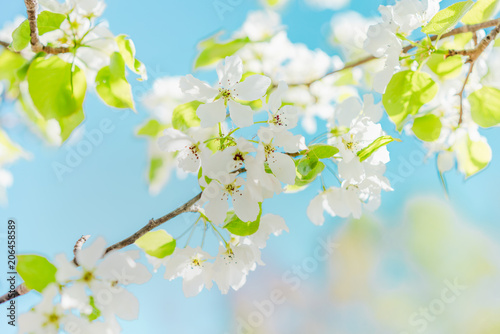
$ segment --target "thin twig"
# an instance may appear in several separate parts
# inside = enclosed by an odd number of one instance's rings
[[[106,254],[114,250],[120,249],[132,244],[138,239],[145,234],[150,231],[169,220],[170,220],[183,213],[188,212],[192,212],[191,209],[194,204],[200,200],[202,194],[201,192],[190,200],[178,208],[164,216],[157,219],[151,219],[145,226],[135,233],[129,237],[107,248],[105,254]]]
[[[469,58],[466,62],[474,63],[476,59],[480,56],[489,45],[497,36],[500,32],[500,24],[499,24],[492,30],[491,30],[489,34],[482,39],[476,47],[472,49],[462,50],[449,50],[447,55],[448,57],[457,55],[468,56]]]
[[[466,85],[471,74],[474,66],[475,62],[471,62],[470,65],[469,70],[465,79],[461,90],[458,94],[460,98],[460,108],[458,125],[460,126],[463,120],[463,95]]]
[[[74,256],[73,263],[78,266],[79,265],[77,259],[77,254],[82,248],[84,244],[90,237],[90,235],[83,235],[76,243],[73,250]]]
[[[46,46],[41,43],[39,39],[37,24],[37,11],[38,5],[37,0],[25,0],[29,24],[30,28],[31,46],[32,51],[36,53],[40,52],[44,52],[48,54],[53,54],[66,53],[70,51],[68,47],[56,47]]]
[[[23,295],[29,292],[31,290],[23,283],[14,288],[16,289],[14,290],[9,292],[0,297],[0,304],[4,303],[19,296]]]
[[[0,45],[6,48],[8,48],[10,44],[6,42],[0,40]]]

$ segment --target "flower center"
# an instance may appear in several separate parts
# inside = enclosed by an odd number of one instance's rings
[[[267,159],[267,156],[275,151],[275,147],[271,144],[264,144],[264,149],[266,157]]]
[[[82,277],[82,281],[86,282],[87,283],[91,282],[95,277],[94,276],[92,272],[90,271],[86,271]]]

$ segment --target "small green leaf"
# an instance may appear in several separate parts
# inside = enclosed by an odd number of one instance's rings
[[[438,12],[425,27],[422,28],[422,32],[426,34],[430,34],[441,35],[452,29],[460,20],[472,7],[475,3],[471,0],[466,1],[458,2]]]
[[[484,141],[479,140],[477,141],[472,141],[468,136],[457,142],[454,148],[456,152],[458,165],[460,170],[468,177],[472,176],[482,170],[488,165],[491,160],[492,156],[492,152],[490,146]]]
[[[471,107],[471,115],[473,120],[482,127],[489,127],[494,126],[500,123],[500,90],[496,88],[487,86],[483,86],[482,88],[470,94],[468,97]]]
[[[200,43],[200,46],[202,49],[195,62],[195,69],[212,65],[218,62],[228,56],[232,55],[247,44],[250,43],[250,39],[248,37],[242,38],[238,38],[228,42],[224,43],[220,43],[216,41],[218,35],[216,35]]]
[[[50,284],[56,282],[56,267],[45,258],[37,255],[17,255],[18,262],[16,269],[19,274],[28,288],[41,292]]]
[[[305,176],[309,174],[312,170],[314,170],[319,162],[318,158],[312,155],[307,155],[299,160],[298,163],[297,167],[297,171],[301,176]]]
[[[432,54],[427,62],[427,64],[432,71],[443,79],[448,79],[456,77],[460,75],[461,73],[463,62],[462,58],[460,55],[445,58],[443,54]]]
[[[147,233],[134,242],[135,244],[143,250],[149,255],[159,258],[163,258],[173,253],[175,249],[176,245],[176,240],[164,230],[159,230],[153,231]]]
[[[50,32],[59,28],[62,22],[66,19],[65,15],[48,11],[42,11],[38,16],[37,20],[38,34],[42,35],[48,32]],[[25,20],[13,31],[12,36],[13,41],[11,44],[11,48],[15,51],[21,51],[29,45],[31,37],[30,36],[30,29],[28,20]]]
[[[228,212],[225,222],[224,228],[228,230],[232,234],[240,236],[248,236],[254,234],[259,229],[260,221],[262,213],[262,203],[259,203],[260,210],[257,218],[255,221],[247,222],[243,222],[232,210]]]
[[[159,124],[161,123],[154,119],[150,119],[137,130],[137,135],[141,136],[145,136],[153,138],[155,138],[160,134],[161,134],[163,130],[167,128],[167,126],[165,125]]]
[[[12,42],[10,46],[14,51],[20,51],[27,47],[29,45],[30,41],[30,32],[29,21],[25,20],[13,31],[12,36]]]
[[[110,65],[106,66],[99,70],[95,80],[97,93],[106,104],[112,107],[121,108],[129,108],[135,110],[131,87],[126,78],[125,73],[125,62],[120,53],[114,52],[110,59]]]
[[[146,79],[147,75],[145,70],[145,66],[138,60],[135,57],[136,50],[133,41],[126,35],[122,35],[115,36],[115,40],[118,46],[120,52],[128,68],[137,74],[141,75],[142,79]]]
[[[66,16],[62,14],[48,11],[42,11],[37,18],[37,22],[38,32],[40,36],[48,32],[55,31],[53,30],[59,29],[62,23],[66,18]]]
[[[488,20],[495,14],[496,10],[499,0],[478,0],[469,12],[463,16],[462,20],[461,20],[464,24],[471,25],[483,22]]]
[[[192,127],[196,127],[200,126],[200,120],[196,113],[197,108],[203,103],[198,101],[197,101],[193,101],[178,106],[173,110],[172,119],[172,126],[176,129],[181,131],[185,131]]]
[[[359,151],[357,154],[361,162],[367,159],[375,152],[380,148],[394,141],[401,141],[400,139],[394,138],[390,136],[386,135],[387,136],[382,136],[378,138],[366,147]]]
[[[431,101],[437,93],[438,86],[427,73],[406,70],[395,74],[389,83],[383,96],[382,101],[387,113],[391,119],[396,125],[398,130],[401,130],[407,116],[416,114],[423,105]]]
[[[148,175],[149,182],[151,183],[155,181],[157,177],[159,171],[163,165],[163,159],[160,157],[153,157],[150,162],[149,170]]]
[[[339,150],[335,147],[330,145],[324,144],[314,144],[309,147],[309,151],[306,155],[314,156],[318,159],[325,159],[333,157],[333,156],[339,152]]]
[[[295,185],[302,186],[314,181],[318,174],[322,172],[325,167],[324,163],[318,160],[317,158],[307,156],[295,161],[296,167],[296,180]]]
[[[28,70],[27,77],[29,92],[33,102],[40,114],[46,119],[59,119],[80,111],[82,107],[86,91],[86,81],[85,74],[76,65],[72,72],[72,65],[64,61],[58,57],[51,57],[49,58],[36,58],[31,64]]]
[[[416,118],[413,124],[412,129],[416,136],[421,140],[430,142],[438,139],[440,135],[442,127],[441,121],[439,117],[433,114],[429,114],[424,116]]]

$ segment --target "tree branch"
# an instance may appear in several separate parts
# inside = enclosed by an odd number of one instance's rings
[[[111,246],[106,249],[105,255],[111,251],[121,249],[127,246],[132,244],[143,235],[164,223],[170,220],[183,213],[192,211],[190,211],[194,204],[200,200],[202,194],[201,192],[193,198],[178,208],[164,216],[157,219],[151,219],[145,226],[135,233],[129,237]]]
[[[129,237],[107,248],[103,256],[112,251],[121,249],[134,243],[139,238],[148,232],[183,213],[190,212],[197,212],[197,209],[193,211],[193,207],[200,199],[202,194],[201,192],[193,198],[173,211],[157,219],[151,219],[146,225]],[[25,294],[30,291],[22,282],[15,290],[14,293],[9,292],[0,297],[0,304],[1,304],[17,297]],[[81,248],[89,236],[82,236],[75,245],[74,250],[75,258],[73,261],[77,266],[76,258],[76,254]]]
[[[0,298],[0,304],[1,304],[17,297],[25,294],[29,292],[30,290],[30,288],[29,290],[23,282],[22,284],[18,285],[14,291],[10,291],[2,296]]]
[[[65,53],[69,52],[69,48],[65,47],[56,47],[46,46],[41,43],[39,39],[38,31],[37,26],[37,11],[38,5],[37,0],[24,0],[26,6],[29,24],[30,28],[31,46],[32,51],[36,53],[39,52],[44,52],[48,54],[54,54]]]
[[[475,61],[489,45],[497,36],[500,32],[500,23],[492,30],[491,30],[489,34],[483,38],[475,48],[466,50],[449,50],[447,56],[453,56],[457,55],[468,56],[469,58],[466,62],[474,63]]]
[[[444,34],[440,37],[443,38],[450,37],[456,35],[471,32],[475,32],[479,30],[491,27],[500,25],[500,18],[473,25],[466,25],[453,29],[447,33]],[[314,82],[319,81],[333,74],[343,71],[347,69],[356,67],[379,58],[372,56],[368,56],[351,63],[347,63],[344,67],[337,70],[332,71],[326,74],[321,77],[306,83],[292,83],[288,86],[311,86]],[[402,52],[407,53],[416,46],[411,44],[403,48]],[[434,35],[430,37],[432,42],[433,41],[437,40],[438,35]],[[423,41],[421,40],[417,40],[416,43]]]
[[[2,41],[0,41],[0,45],[6,48],[8,48],[10,44],[6,42]]]

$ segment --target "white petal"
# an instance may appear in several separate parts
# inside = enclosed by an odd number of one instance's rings
[[[68,261],[65,254],[58,254],[55,258],[56,263],[57,267],[56,277],[57,281],[62,283],[69,280],[80,276],[82,274],[73,263]]]
[[[195,78],[190,74],[180,79],[179,86],[183,93],[184,93],[196,100],[207,102],[217,96],[219,92],[217,89],[211,87],[206,83],[200,80]]]
[[[169,152],[174,152],[183,149],[192,145],[193,141],[191,138],[182,132],[176,129],[169,128],[164,131],[164,135],[158,139],[158,144],[161,150]]]
[[[223,99],[219,99],[219,100],[200,105],[197,110],[197,115],[200,119],[202,127],[211,127],[215,125],[220,122],[224,121],[226,117],[226,108]]]
[[[248,77],[243,81],[237,84],[233,87],[234,93],[236,98],[247,101],[253,101],[259,99],[264,96],[271,83],[271,79],[265,76],[261,75],[252,75]]]
[[[307,148],[305,144],[305,138],[301,135],[294,135],[288,131],[280,131],[276,133],[273,142],[275,146],[283,147],[283,150],[288,153],[294,153]]]
[[[203,191],[202,199],[208,202],[205,207],[206,214],[209,219],[215,224],[219,225],[223,223],[226,217],[229,206],[226,193],[224,193],[220,185],[217,181],[212,181],[208,187]]]
[[[243,72],[243,67],[241,58],[237,56],[230,56],[226,57],[224,61],[219,63],[216,70],[219,78],[219,85],[224,88],[228,89],[235,85],[235,84],[241,80]]]
[[[91,269],[95,267],[98,260],[103,256],[106,249],[106,242],[102,237],[98,237],[90,246],[84,248],[78,252],[76,257],[78,262],[83,268],[87,269]]]
[[[307,215],[313,224],[318,225],[323,225],[325,219],[324,218],[323,201],[324,203],[324,195],[325,194],[321,193],[320,194],[314,197],[311,201],[307,209]]]
[[[113,313],[122,319],[127,320],[134,320],[138,318],[139,312],[139,302],[137,298],[130,292],[122,288],[119,292],[113,294],[113,298],[111,303],[109,306]]]
[[[282,103],[282,98],[283,94],[287,91],[288,87],[287,83],[284,81],[280,81],[277,88],[274,92],[269,95],[269,108],[272,113],[274,113],[281,107]]]
[[[287,155],[277,152],[272,152],[268,157],[268,163],[270,168],[275,176],[282,182],[289,184],[295,184],[295,179],[296,175],[295,166],[293,159]]]
[[[250,194],[248,190],[245,189],[244,191],[237,192],[232,196],[235,213],[242,221],[246,222],[251,221],[255,221],[257,218],[260,210],[258,202],[253,199]]]
[[[455,160],[453,152],[445,151],[444,152],[440,152],[437,158],[437,160],[438,170],[441,172],[445,172],[450,170],[454,167],[455,163]]]
[[[197,172],[200,166],[200,153],[198,152],[194,153],[192,149],[188,149],[181,151],[181,152],[178,157],[178,164],[180,168],[187,172],[191,172],[193,173]]]
[[[245,106],[231,100],[229,100],[228,105],[231,117],[234,123],[238,127],[247,127],[253,125],[253,111],[250,106]]]

